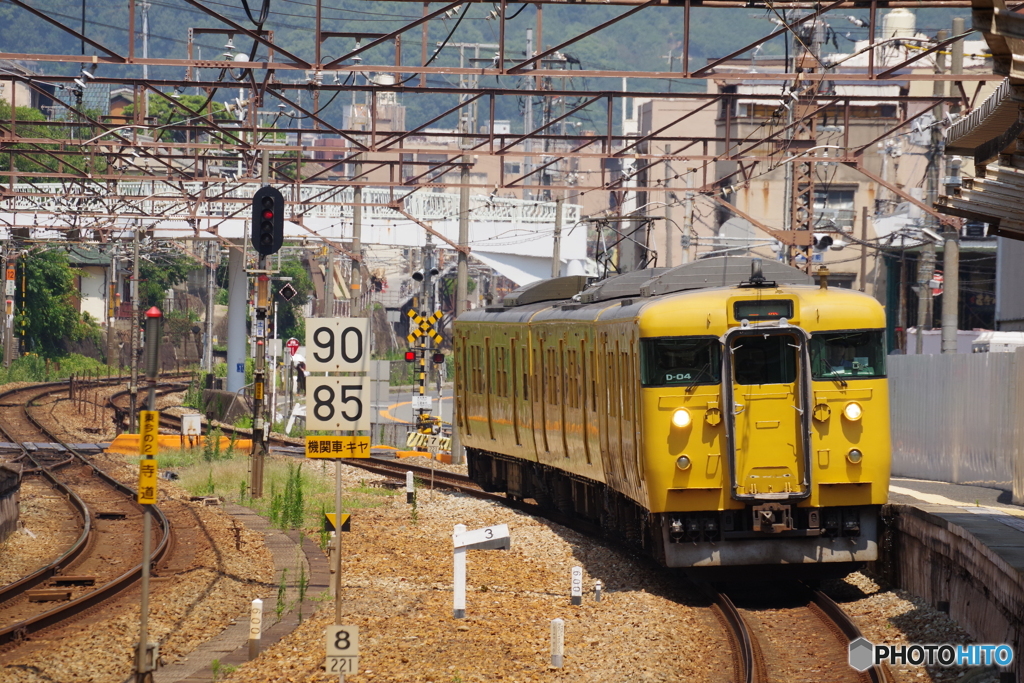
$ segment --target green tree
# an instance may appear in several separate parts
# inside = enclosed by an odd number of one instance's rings
[[[148,111],[149,118],[155,121],[155,126],[167,126],[157,134],[157,140],[165,141],[184,142],[189,138],[196,138],[183,129],[176,129],[175,124],[183,127],[191,125],[203,125],[202,120],[195,118],[197,114],[208,116],[211,112],[215,121],[231,121],[232,117],[223,104],[218,102],[207,103],[207,97],[194,95],[180,95],[172,102],[155,94],[150,96]],[[130,118],[134,113],[135,104],[128,104],[123,111]]]
[[[304,266],[295,259],[282,262],[280,275],[292,278],[291,284],[298,293],[290,301],[286,301],[275,292],[275,304],[277,308],[279,336],[284,339],[295,337],[304,343],[305,333],[305,321],[302,315],[302,308],[313,289],[312,279]],[[281,288],[275,284],[276,290]]]
[[[16,321],[17,329],[22,330],[27,350],[51,358],[62,355],[65,349],[65,340],[73,338],[82,331],[76,329],[80,322],[80,317],[73,303],[76,271],[69,265],[67,253],[62,250],[45,251],[39,248],[31,249],[27,257],[19,259],[18,264],[24,269],[25,285],[24,298]]]
[[[184,281],[190,272],[199,267],[198,263],[190,257],[177,251],[157,250],[141,261],[139,269],[140,277],[139,290],[141,302],[147,307],[161,305],[168,289]]]

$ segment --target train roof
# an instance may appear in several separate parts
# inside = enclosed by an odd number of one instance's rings
[[[634,297],[649,297],[683,291],[736,285],[748,279],[751,273],[751,261],[750,257],[722,256],[703,259],[671,268],[653,268],[630,272],[597,281],[591,281],[584,276],[571,276],[543,280],[518,288],[504,298],[501,306],[493,309],[509,308],[542,302],[573,301],[585,304]],[[766,279],[780,284],[813,285],[812,277],[801,270],[773,261],[762,263],[762,271]]]

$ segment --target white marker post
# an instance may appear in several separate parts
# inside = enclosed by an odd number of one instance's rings
[[[453,539],[456,545],[454,549],[454,590],[453,615],[455,619],[465,618],[466,602],[466,545],[458,546],[458,538],[467,531],[467,527],[461,523],[454,526]]]
[[[578,566],[574,566],[571,570],[571,605],[582,605],[582,596],[583,572],[582,568]]]
[[[454,554],[454,571],[453,610],[454,618],[459,619],[465,617],[466,604],[466,550],[471,549],[477,550],[492,549],[506,550],[510,548],[510,536],[507,524],[502,524],[468,531],[465,525],[459,524],[454,526],[453,536]]]
[[[551,629],[550,639],[551,649],[551,666],[558,668],[562,668],[564,659],[564,621],[560,618],[556,618],[551,621],[550,627]]]
[[[253,660],[259,655],[261,646],[262,620],[263,618],[263,601],[260,599],[254,599],[251,605],[250,618],[248,659]]]
[[[599,579],[595,584],[594,591],[594,596],[595,602],[600,602],[602,595],[602,583]]]
[[[406,484],[407,504],[413,504],[415,495],[414,476],[412,471],[408,471],[406,475]],[[462,530],[466,530],[464,526]]]

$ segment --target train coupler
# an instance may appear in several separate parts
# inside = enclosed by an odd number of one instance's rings
[[[753,519],[753,530],[769,533],[779,533],[794,529],[791,506],[777,503],[768,503],[752,507]]]

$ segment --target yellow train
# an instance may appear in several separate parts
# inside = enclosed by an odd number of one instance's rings
[[[889,411],[885,361],[885,316],[882,307],[868,295],[828,285],[825,271],[818,286],[805,272],[777,263],[737,257],[718,257],[679,266],[633,272],[587,285],[582,277],[557,278],[515,290],[498,306],[468,311],[455,321],[456,386],[455,423],[467,452],[469,475],[487,491],[502,491],[599,525],[606,536],[628,542],[669,568],[829,563],[829,569],[844,571],[876,558],[880,507],[887,500],[890,465]]]

